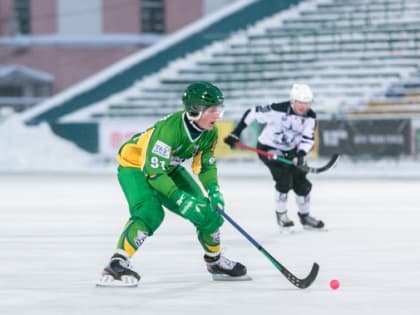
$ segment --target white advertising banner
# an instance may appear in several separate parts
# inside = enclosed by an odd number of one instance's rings
[[[126,121],[122,120],[118,121],[102,121],[99,125],[99,154],[106,158],[115,158],[120,146],[134,134],[141,132],[145,130],[154,124],[155,119],[146,119],[132,120]]]

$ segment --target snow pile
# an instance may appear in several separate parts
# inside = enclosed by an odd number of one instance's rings
[[[0,125],[0,171],[63,171],[82,170],[90,168],[93,166],[96,156],[88,153],[80,149],[72,142],[56,136],[51,130],[48,124],[44,123],[34,127],[29,127],[25,125],[18,119],[11,117]]]

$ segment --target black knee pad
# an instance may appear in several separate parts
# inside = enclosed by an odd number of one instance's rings
[[[283,193],[288,193],[291,188],[291,183],[287,181],[276,181],[275,186],[276,191]]]
[[[294,185],[293,189],[296,194],[300,196],[305,196],[309,194],[312,188],[312,183],[308,180],[305,178],[304,180],[297,182],[294,183]]]

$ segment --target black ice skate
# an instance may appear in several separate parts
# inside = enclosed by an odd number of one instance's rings
[[[309,213],[302,214],[298,212],[298,214],[301,223],[305,229],[319,230],[323,228],[324,226],[324,222],[321,220],[319,220],[309,215]]]
[[[112,287],[136,287],[140,279],[139,274],[132,269],[129,262],[127,258],[119,254],[114,254],[111,259],[110,263],[105,267],[100,280],[98,281],[97,286]]]
[[[276,213],[277,222],[281,230],[288,230],[292,227],[294,226],[294,222],[288,218],[287,211],[281,212],[276,211],[275,213]]]
[[[207,269],[212,276],[213,280],[220,281],[235,281],[252,280],[247,274],[247,270],[245,266],[238,262],[233,261],[221,255],[215,257],[211,257],[206,255],[204,257],[207,267]]]

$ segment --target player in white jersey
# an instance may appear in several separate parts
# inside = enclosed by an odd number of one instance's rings
[[[256,106],[247,110],[234,130],[224,140],[232,149],[239,140],[241,132],[249,125],[255,121],[264,126],[258,138],[257,149],[268,151],[291,160],[298,166],[306,164],[305,157],[314,145],[314,137],[317,121],[315,112],[311,108],[313,100],[313,94],[310,87],[305,84],[293,84],[290,94],[290,100],[285,102],[262,106]],[[281,228],[291,228],[295,223],[287,216],[287,209],[288,191],[293,190],[295,194],[299,219],[304,228],[321,229],[325,226],[323,222],[310,215],[310,194],[312,186],[305,173],[294,166],[290,166],[262,155],[258,156],[269,169],[275,184],[275,210],[277,222]]]

